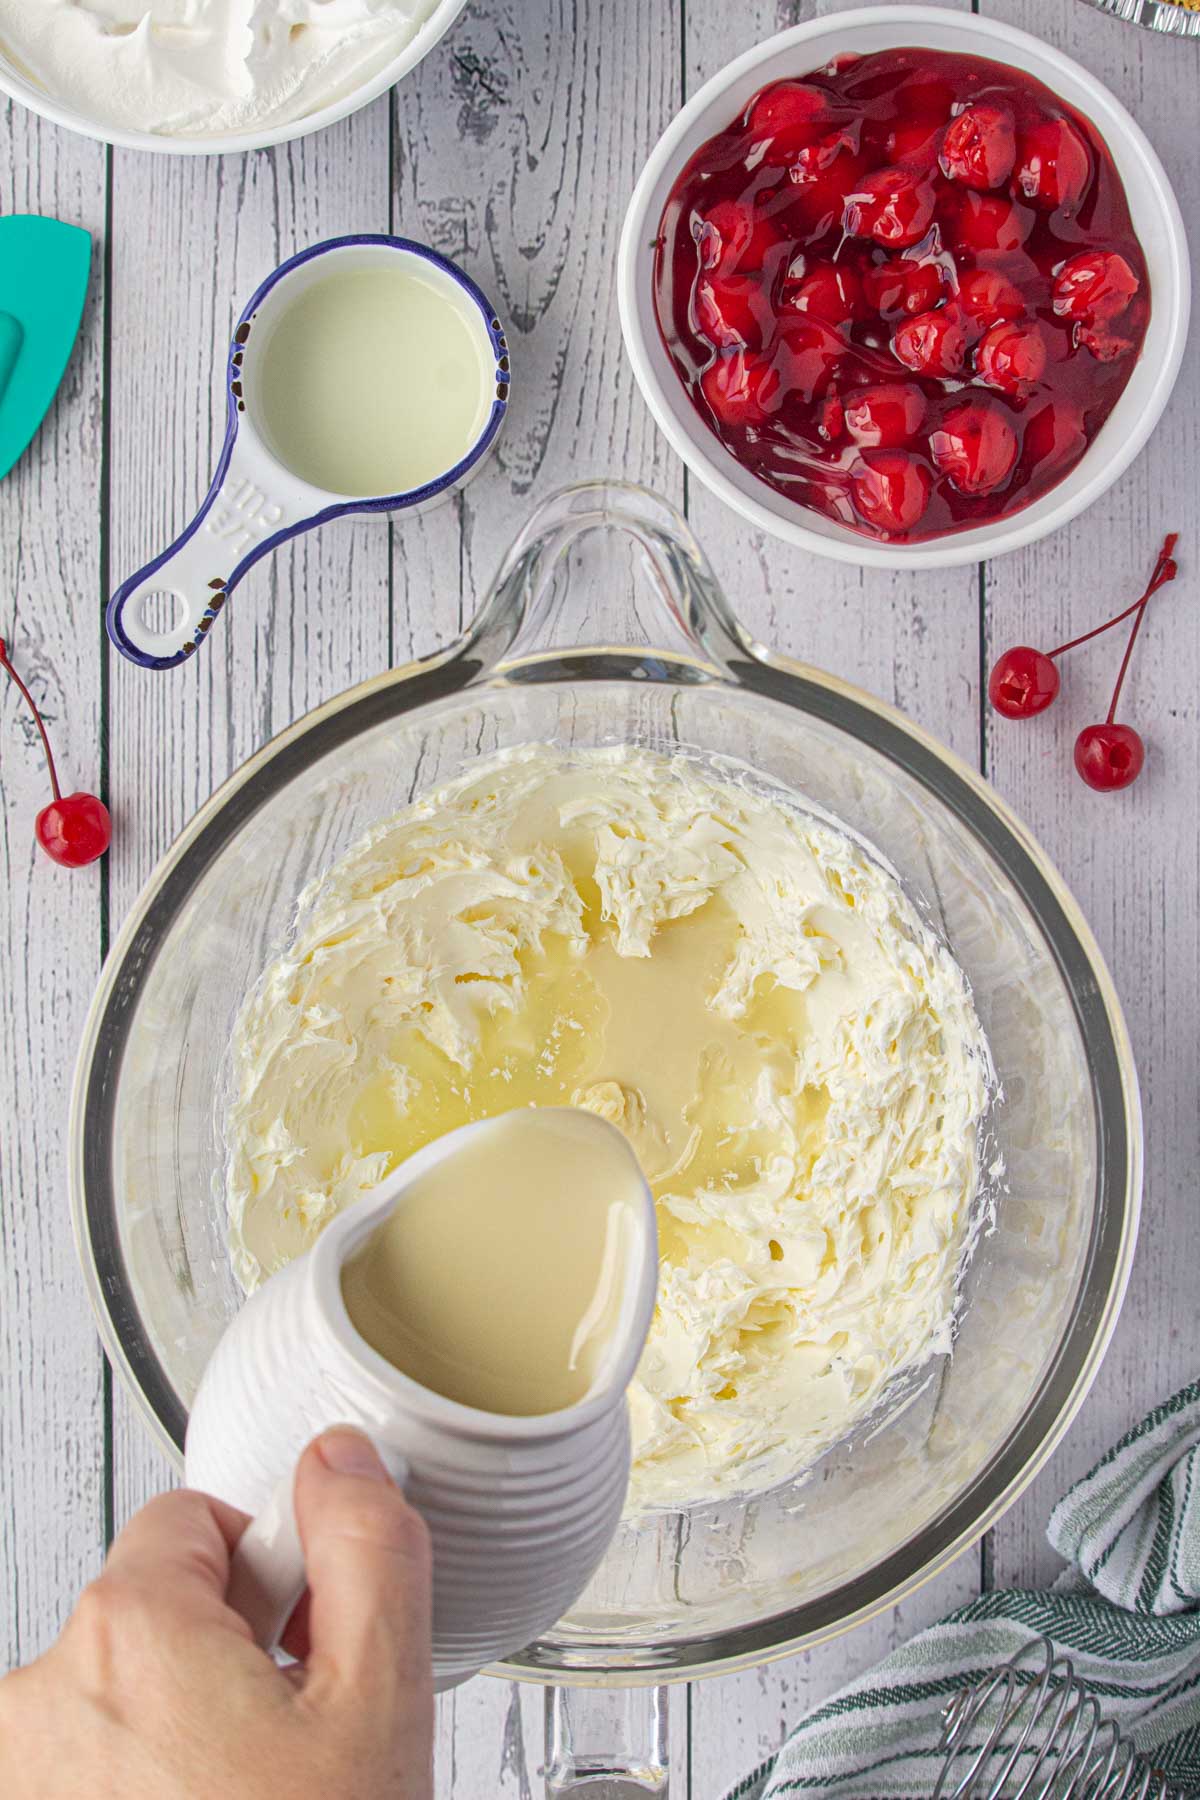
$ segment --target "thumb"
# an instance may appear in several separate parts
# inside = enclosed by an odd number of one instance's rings
[[[431,1692],[431,1562],[429,1536],[423,1521],[394,1484],[368,1437],[355,1430],[341,1426],[325,1433],[306,1449],[297,1466],[294,1489],[295,1516],[304,1552],[309,1592],[309,1650],[305,1691],[317,1705],[348,1700],[356,1704],[396,1706],[404,1690],[416,1705],[428,1705]]]

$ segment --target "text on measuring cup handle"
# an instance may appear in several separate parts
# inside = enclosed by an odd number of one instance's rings
[[[222,488],[207,516],[205,530],[223,541],[236,554],[271,532],[283,518],[284,508],[247,479],[241,478],[228,483]]]

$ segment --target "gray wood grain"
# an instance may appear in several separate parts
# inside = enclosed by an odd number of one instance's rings
[[[1136,592],[1161,533],[1176,526],[1196,542],[1197,378],[1194,356],[1163,428],[1111,498],[1059,536],[988,568],[899,579],[810,558],[749,530],[682,475],[638,397],[619,342],[612,269],[625,199],[654,140],[688,90],[761,36],[836,3],[694,0],[503,0],[470,6],[445,44],[389,98],[338,128],[277,152],[205,162],[114,155],[111,190],[111,366],[105,439],[99,286],[61,399],[34,451],[0,489],[0,571],[17,613],[0,621],[49,704],[71,781],[94,782],[104,726],[118,833],[107,874],[64,875],[33,855],[27,828],[44,797],[39,761],[10,693],[0,694],[0,906],[11,956],[1,1002],[0,1095],[12,1097],[0,1151],[0,1587],[6,1597],[5,1654],[26,1657],[43,1645],[101,1554],[106,1486],[102,1368],[66,1228],[61,1095],[97,968],[104,900],[114,929],[157,857],[211,789],[272,732],[354,680],[448,640],[469,617],[522,517],[556,485],[596,473],[635,477],[682,501],[741,615],[757,635],[891,699],[989,773],[1059,862],[1113,965],[1140,1059],[1147,1115],[1147,1208],[1130,1301],[1093,1397],[1049,1469],[993,1533],[986,1563],[974,1552],[896,1612],[806,1656],[672,1694],[674,1791],[688,1800],[716,1800],[800,1714],[917,1627],[990,1582],[1039,1581],[1053,1566],[1041,1538],[1050,1502],[1120,1427],[1196,1369],[1194,1278],[1178,1250],[1189,1235],[1200,1137],[1196,1111],[1196,635],[1186,577],[1162,597],[1140,643],[1127,708],[1151,742],[1148,774],[1126,797],[1090,796],[1069,770],[1073,731],[1104,707],[1120,644],[1104,642],[1071,661],[1063,703],[1024,728],[993,720],[980,701],[980,660],[1013,642],[1054,643]],[[491,295],[508,327],[516,377],[509,425],[493,462],[458,501],[418,520],[340,526],[260,566],[242,587],[203,654],[177,673],[153,677],[97,650],[99,593],[173,537],[204,491],[223,427],[215,364],[240,299],[288,252],[327,234],[391,227],[455,255]],[[1122,27],[1069,0],[982,0],[983,9],[1050,36],[1107,79],[1155,138],[1192,219],[1200,199],[1200,100],[1190,50]],[[438,1800],[523,1800],[541,1793],[542,1711],[538,1690],[481,1679],[440,1703]],[[10,108],[0,115],[0,207],[52,212],[104,230],[105,153]],[[119,1388],[113,1399],[108,1468],[116,1522],[170,1478]],[[101,532],[101,466],[107,454],[112,508]]]
[[[1195,921],[1197,878],[1197,685],[1200,669],[1196,605],[1200,587],[1200,493],[1195,476],[1200,452],[1200,369],[1193,346],[1166,416],[1145,450],[1111,493],[1065,531],[991,566],[987,573],[988,659],[1015,642],[1050,648],[1115,612],[1141,592],[1165,532],[1179,529],[1181,576],[1146,617],[1120,710],[1148,740],[1148,768],[1125,794],[1095,795],[1077,778],[1072,765],[1073,739],[1083,725],[1104,718],[1124,646],[1123,628],[1064,659],[1062,698],[1042,719],[1018,725],[987,714],[987,773],[1028,823],[1072,888],[1109,964],[1128,1019],[1141,1079],[1147,1152],[1143,1222],[1130,1290],[1112,1349],[1079,1419],[1039,1480],[994,1532],[993,1572],[997,1585],[1044,1581],[1058,1566],[1043,1537],[1053,1500],[1128,1426],[1197,1371],[1200,1355],[1193,1256],[1197,1200],[1194,1174],[1200,1155],[1196,1021],[1200,970]],[[1085,7],[1073,6],[1057,18],[1053,40],[1110,85],[1136,117],[1164,160],[1193,233],[1200,213],[1200,92],[1194,48],[1127,29]],[[1033,0],[987,0],[986,11],[1028,30],[1045,30],[1044,9]]]
[[[52,797],[38,739],[16,690],[0,676],[0,1067],[0,1597],[0,1669],[39,1653],[53,1637],[76,1592],[98,1567],[103,1539],[105,1460],[102,1364],[71,1239],[66,1188],[66,1087],[69,1065],[99,967],[103,872],[58,869],[34,845],[34,816]],[[0,486],[0,633],[48,719],[64,791],[100,788],[102,739],[98,547],[102,469],[101,402],[103,319],[104,152],[41,125],[19,107],[0,107],[0,212],[48,213],[94,233],[96,258],[83,330],[56,400],[33,446]]]
[[[612,474],[652,483],[677,500],[682,496],[682,470],[662,444],[640,399],[620,343],[613,275],[624,201],[647,154],[679,102],[678,19],[655,0],[511,0],[494,8],[468,7],[444,56],[431,58],[397,92],[396,226],[459,258],[490,295],[506,325],[514,367],[510,413],[493,465],[461,498],[461,615],[469,617],[531,505],[567,481]],[[420,629],[430,601],[424,584],[450,592],[454,572],[445,549],[444,515],[434,514],[439,549],[418,553],[427,521],[396,525],[396,622],[407,615]]]

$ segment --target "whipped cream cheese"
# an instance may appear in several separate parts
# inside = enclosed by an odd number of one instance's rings
[[[0,52],[21,75],[102,127],[175,135],[217,135],[291,123],[353,91],[401,52],[434,9],[437,0],[0,0]]]
[[[979,1129],[992,1082],[989,1058],[963,975],[881,861],[844,831],[686,760],[630,749],[567,752],[532,746],[482,766],[378,826],[301,896],[294,937],[248,997],[234,1031],[228,1116],[230,1245],[237,1275],[248,1289],[309,1245],[326,1221],[423,1143],[462,1122],[528,1104],[583,1105],[626,1132],[655,1194],[661,1244],[657,1313],[630,1397],[634,1442],[631,1507],[690,1504],[770,1486],[808,1466],[869,1412],[893,1378],[950,1349],[957,1277],[974,1212]]]

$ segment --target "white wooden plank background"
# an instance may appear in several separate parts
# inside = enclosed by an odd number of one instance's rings
[[[1124,998],[1142,1070],[1147,1126],[1147,1210],[1132,1290],[1114,1347],[1080,1421],[1033,1490],[976,1551],[894,1614],[819,1652],[672,1696],[674,1793],[714,1800],[811,1704],[937,1614],[987,1585],[1044,1580],[1053,1567],[1041,1535],[1051,1499],[1121,1427],[1197,1369],[1196,1274],[1179,1249],[1194,1240],[1197,1096],[1197,679],[1194,579],[1167,592],[1141,639],[1128,706],[1151,743],[1148,773],[1127,796],[1093,797],[1069,773],[1070,745],[1085,699],[1102,715],[1118,647],[1073,662],[1070,705],[1023,729],[995,720],[981,707],[980,670],[1008,642],[1058,642],[1129,592],[1168,527],[1200,540],[1200,380],[1194,355],[1156,439],[1102,507],[1046,543],[985,568],[907,579],[842,569],[757,536],[690,483],[653,428],[622,357],[611,284],[623,205],[644,155],[687,91],[764,34],[835,6],[824,0],[474,0],[446,42],[392,95],[338,128],[278,151],[197,163],[106,152],[9,108],[0,113],[0,209],[51,212],[94,231],[98,262],[82,341],[53,413],[34,449],[0,490],[0,627],[46,700],[72,782],[106,782],[119,833],[106,869],[67,876],[34,855],[28,825],[44,797],[40,761],[11,692],[0,692],[0,902],[5,928],[0,1020],[0,1642],[7,1662],[43,1648],[102,1554],[105,1532],[171,1477],[103,1367],[71,1247],[63,1179],[66,1080],[101,952],[156,858],[211,788],[272,731],[361,676],[449,638],[468,614],[522,512],[561,481],[599,473],[641,478],[684,504],[743,617],[759,635],[891,698],[987,772],[1056,859],[1094,925]],[[175,677],[146,677],[102,646],[99,609],[109,586],[173,534],[203,490],[222,425],[211,374],[240,300],[280,258],[322,235],[393,227],[456,255],[492,295],[508,323],[517,377],[510,425],[493,466],[456,504],[392,530],[367,521],[310,538],[252,574],[202,656]],[[982,0],[979,9],[1045,34],[1100,73],[1135,112],[1164,156],[1190,221],[1200,210],[1200,84],[1196,50],[1131,31],[1070,0]],[[541,1704],[537,1692],[481,1679],[441,1704],[438,1800],[523,1800],[540,1792]]]
[[[65,880],[34,845],[31,821],[51,796],[40,744],[16,692],[6,680],[0,696],[0,915],[3,949],[0,959],[0,1577],[4,1594],[4,1633],[12,1657],[29,1656],[46,1642],[70,1597],[100,1564],[106,1515],[105,1374],[72,1244],[66,1205],[64,1083],[100,962],[105,896],[101,869]],[[65,788],[96,786],[102,774],[102,654],[97,606],[102,468],[102,348],[105,296],[102,266],[93,280],[81,343],[37,446],[0,487],[0,631],[49,719]],[[103,235],[105,153],[13,109],[0,117],[0,210],[54,214]]]

